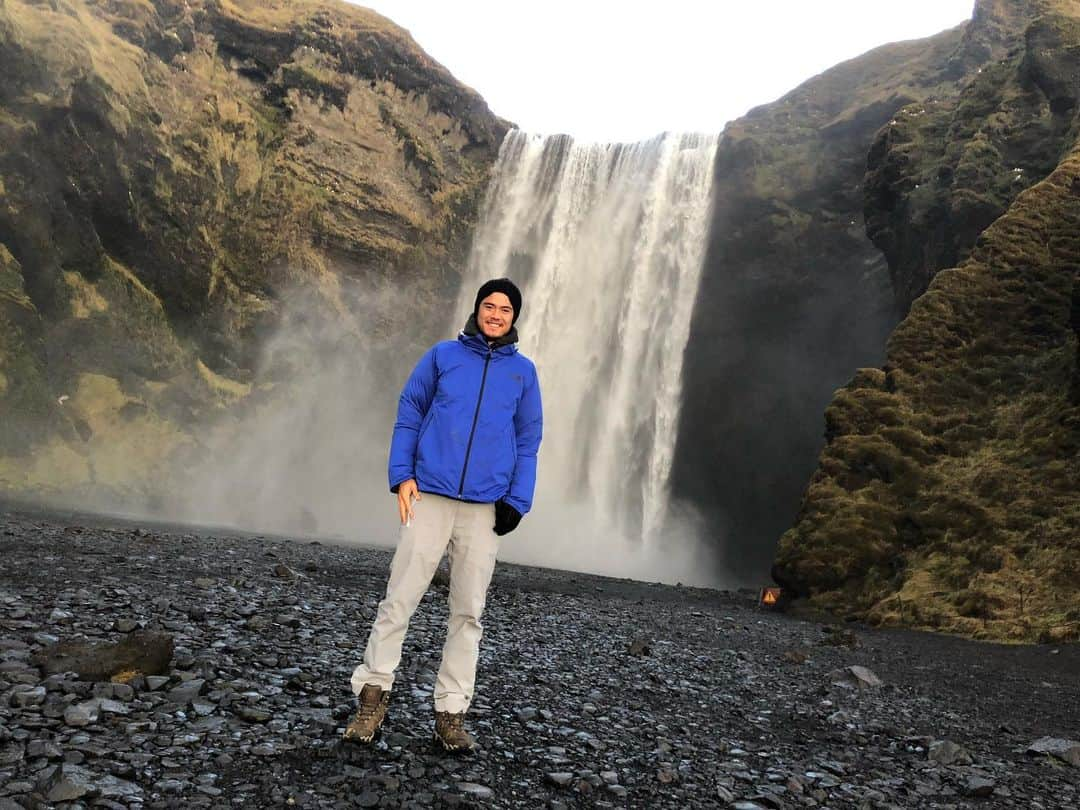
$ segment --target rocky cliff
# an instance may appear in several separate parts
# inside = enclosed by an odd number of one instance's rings
[[[884,46],[811,79],[775,103],[755,109],[726,128],[719,147],[715,173],[715,211],[706,268],[696,305],[684,371],[686,393],[674,472],[674,492],[703,505],[714,532],[729,552],[729,567],[748,578],[763,579],[775,552],[776,538],[791,525],[822,444],[821,414],[834,391],[857,367],[880,364],[886,337],[905,309],[911,295],[890,283],[895,261],[879,238],[878,213],[865,218],[867,160],[883,127],[927,105],[952,106],[972,78],[997,70],[997,63],[1022,48],[1025,28],[1038,12],[1028,0],[980,0],[970,22],[930,38]],[[1026,183],[1049,168],[1046,160],[1032,160]],[[871,188],[882,182],[872,175]]]
[[[340,2],[179,0],[6,0],[0,6],[0,411],[0,488],[41,491],[136,487],[174,450],[199,442],[188,427],[249,396],[262,342],[278,325],[288,299],[340,323],[342,333],[369,340],[393,330],[426,341],[424,317],[405,328],[393,296],[405,287],[420,312],[434,312],[438,294],[455,287],[479,201],[507,124],[492,115],[481,98],[426,55],[407,33],[373,12]]]
[[[928,98],[897,111],[875,137],[869,156],[865,187],[867,233],[887,258],[897,301],[909,313],[890,338],[883,367],[863,369],[836,395],[826,411],[827,444],[803,500],[796,524],[782,539],[775,574],[781,581],[825,607],[881,623],[901,623],[997,638],[1058,640],[1080,638],[1080,149],[1080,4],[1072,0],[1026,3],[1029,13],[1006,52],[975,73],[954,98]]]

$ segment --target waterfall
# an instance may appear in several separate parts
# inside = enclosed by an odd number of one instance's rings
[[[681,366],[706,245],[716,136],[669,133],[635,144],[578,144],[566,136],[533,136],[514,130],[505,138],[481,213],[456,313],[471,312],[476,288],[486,279],[506,275],[522,287],[521,350],[537,364],[545,406],[545,438],[541,449],[537,509],[553,509],[553,502],[587,504],[594,526],[650,543],[665,522],[681,391]]]

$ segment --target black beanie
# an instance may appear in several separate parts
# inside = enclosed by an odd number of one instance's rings
[[[486,282],[480,287],[475,299],[473,315],[478,319],[479,307],[484,299],[493,293],[499,292],[505,294],[508,298],[514,311],[511,324],[515,323],[520,314],[522,305],[521,294],[517,286],[507,278],[498,278]]]

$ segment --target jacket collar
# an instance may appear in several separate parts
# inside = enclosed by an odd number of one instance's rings
[[[470,315],[464,327],[458,336],[458,340],[475,351],[486,354],[490,351],[496,354],[514,354],[517,350],[518,335],[515,327],[511,326],[509,332],[501,337],[489,342],[479,329],[474,315]]]

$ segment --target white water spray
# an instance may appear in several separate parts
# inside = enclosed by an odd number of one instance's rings
[[[545,437],[541,452],[536,514],[583,505],[595,529],[652,543],[665,524],[681,387],[681,367],[704,256],[709,219],[716,136],[665,134],[637,144],[575,144],[568,136],[539,137],[513,131],[505,139],[483,209],[456,313],[471,311],[475,291],[485,279],[505,275],[522,285],[524,301],[520,332],[522,350],[537,363],[545,405]]]

